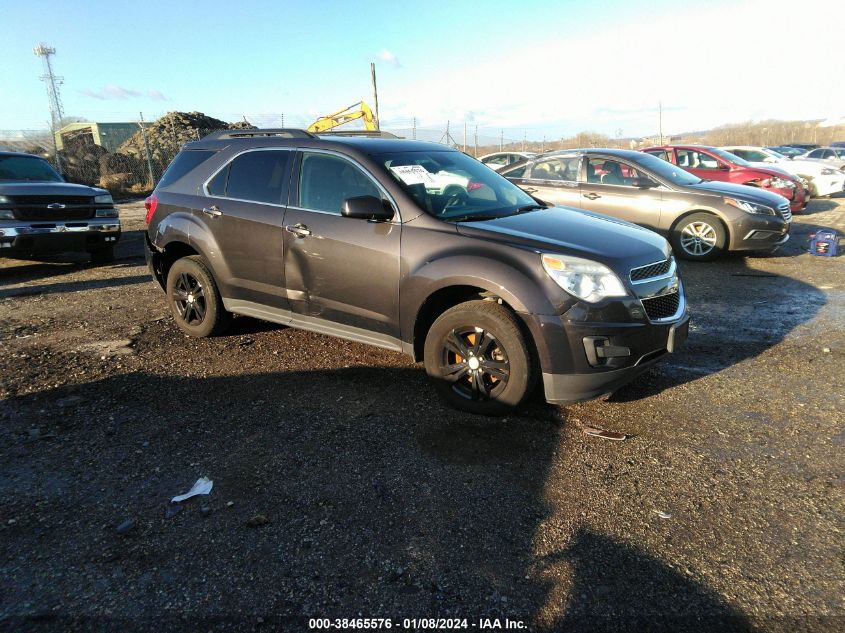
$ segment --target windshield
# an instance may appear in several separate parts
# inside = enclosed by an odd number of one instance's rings
[[[38,157],[22,155],[18,156],[7,156],[0,156],[0,181],[25,181],[48,182],[64,182],[59,175],[47,161]]]
[[[786,156],[785,156],[777,151],[770,149],[764,149],[763,151],[767,154],[772,157],[780,160],[782,159],[786,159]]]
[[[493,170],[461,152],[450,150],[426,150],[382,154],[375,156],[388,172],[417,203],[427,213],[445,221],[475,221],[499,218],[542,207],[533,198]]]
[[[710,152],[728,162],[744,167],[749,167],[750,165],[747,161],[729,152],[716,148],[709,148]]]
[[[648,153],[642,153],[642,156],[637,156],[635,163],[652,172],[659,177],[676,185],[683,186],[701,183],[702,179],[667,161]]]

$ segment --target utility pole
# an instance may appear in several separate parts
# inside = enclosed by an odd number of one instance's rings
[[[474,134],[474,155],[477,159],[478,155],[478,127],[476,124]]]
[[[155,187],[155,179],[152,162],[152,158],[145,129],[145,124],[142,111],[140,114],[140,121],[139,125],[141,129],[145,150],[150,179],[151,183],[150,186]]]
[[[659,127],[660,145],[663,145],[664,141],[663,140],[662,115],[662,101],[663,100],[659,101]]]
[[[545,153],[545,149],[546,137],[544,134],[542,142],[542,148],[541,153]]]
[[[48,95],[51,118],[51,130],[54,142],[57,171],[62,174],[62,168],[61,161],[58,151],[56,136],[60,131],[62,126],[63,110],[59,91],[59,87],[63,82],[63,77],[55,75],[52,68],[51,58],[56,52],[55,48],[51,47],[44,43],[40,43],[39,45],[33,48],[33,53],[42,58],[45,73],[40,78],[46,85]]]
[[[284,117],[284,113],[282,113],[281,116],[281,127],[284,128],[285,124]]]
[[[467,139],[467,124],[465,120],[464,124],[463,145],[463,152],[466,153]]]
[[[379,111],[378,98],[376,76],[375,64],[371,62],[371,76],[373,88],[374,101],[375,117],[376,130],[380,130],[380,122]]]
[[[522,144],[522,152],[525,152],[525,148],[527,137],[527,132],[524,131],[524,134]]]
[[[500,151],[503,151],[503,130],[500,129]]]
[[[413,117],[412,124],[412,139],[416,140],[417,136],[416,137],[417,127],[417,122],[416,117]]]

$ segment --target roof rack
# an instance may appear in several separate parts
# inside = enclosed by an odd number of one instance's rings
[[[384,131],[356,130],[331,130],[329,131],[321,132],[320,135],[351,136],[362,136],[376,138],[398,139],[402,138],[392,133]]]
[[[263,129],[229,129],[216,131],[205,136],[202,140],[209,140],[258,137],[267,137],[276,136],[286,138],[317,138],[312,134],[303,129],[293,128],[267,128]]]

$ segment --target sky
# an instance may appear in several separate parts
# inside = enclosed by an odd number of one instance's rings
[[[478,127],[480,135],[552,140],[590,129],[613,137],[647,136],[658,132],[658,103],[663,103],[663,134],[706,129],[726,123],[770,119],[825,119],[845,116],[845,50],[841,28],[845,20],[845,0],[651,0],[553,1],[398,2],[270,1],[91,1],[0,0],[0,70],[4,99],[0,100],[0,130],[44,128],[50,117],[41,61],[31,50],[42,41],[55,48],[54,71],[65,79],[60,88],[65,115],[101,121],[153,119],[168,111],[199,111],[231,122],[245,117],[260,126],[285,124],[298,127],[363,99],[373,106],[369,63],[376,62],[382,128],[410,128],[415,117],[419,129],[441,130],[449,120],[455,138]]]

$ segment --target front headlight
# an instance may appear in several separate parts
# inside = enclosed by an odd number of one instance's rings
[[[95,217],[102,218],[114,218],[118,217],[118,210],[114,208],[109,208],[107,209],[97,209],[95,212]]]
[[[722,200],[729,205],[749,213],[759,214],[776,215],[775,210],[767,206],[753,203],[728,197],[726,197]]]
[[[570,256],[547,254],[542,254],[542,263],[546,272],[562,289],[578,298],[591,303],[595,303],[609,297],[625,297],[627,293],[619,277],[607,267],[597,262]]]
[[[789,188],[787,189],[795,188],[795,183],[790,180],[785,179],[776,177],[770,180],[770,187],[780,189]]]
[[[0,204],[9,204],[10,202],[9,198],[5,196],[0,196]]]
[[[8,210],[0,210],[0,220],[10,220],[14,219],[13,211],[10,209],[6,209]]]
[[[114,204],[111,194],[102,194],[95,196],[94,201],[95,204]]]

